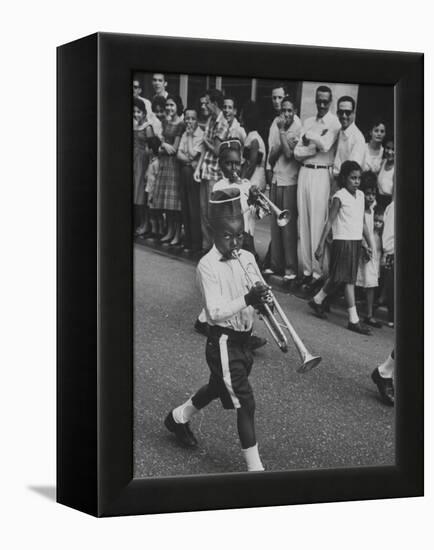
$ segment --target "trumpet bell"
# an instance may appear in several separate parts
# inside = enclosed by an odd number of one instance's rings
[[[303,363],[297,370],[297,372],[302,373],[307,372],[314,368],[315,367],[320,363],[322,359],[320,356],[316,356],[308,355],[305,359]]]
[[[283,227],[287,225],[289,223],[290,219],[290,214],[288,210],[283,210],[278,214],[277,219],[277,223],[279,227]]]

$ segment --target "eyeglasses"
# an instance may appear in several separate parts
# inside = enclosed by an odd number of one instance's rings
[[[317,104],[324,105],[328,105],[330,102],[330,100],[323,100],[317,99],[316,102]]]
[[[350,116],[353,112],[353,110],[342,109],[338,109],[337,112],[338,115],[343,116],[343,115]]]
[[[138,85],[133,85],[133,89],[137,89],[141,87]]]

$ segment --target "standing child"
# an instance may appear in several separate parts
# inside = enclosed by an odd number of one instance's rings
[[[382,324],[374,318],[373,312],[375,292],[378,287],[379,273],[379,259],[381,256],[381,240],[376,232],[374,228],[374,212],[377,183],[377,178],[373,172],[363,172],[361,180],[361,188],[365,197],[365,204],[364,221],[369,232],[373,244],[372,255],[369,259],[366,254],[366,241],[362,241],[362,254],[359,263],[356,285],[365,289],[367,311],[364,323],[375,328],[381,328]]]
[[[214,246],[200,261],[197,268],[197,275],[205,306],[207,320],[210,328],[206,346],[206,359],[210,372],[209,381],[184,403],[169,412],[165,420],[165,427],[175,435],[180,444],[189,448],[197,447],[197,441],[190,428],[189,423],[193,416],[215,399],[220,398],[224,409],[237,409],[237,426],[242,452],[248,471],[260,471],[264,470],[259,454],[255,431],[255,402],[252,388],[248,379],[253,363],[252,353],[247,344],[253,324],[254,306],[259,306],[267,298],[268,287],[261,282],[258,268],[254,256],[241,248],[244,230],[244,225],[239,188],[234,187],[213,192],[210,202],[209,217],[214,239]],[[246,269],[250,275],[251,281],[246,274]],[[259,276],[254,277],[252,270]],[[235,257],[235,253],[239,258],[239,262]]]
[[[373,245],[364,218],[364,195],[359,189],[361,178],[361,167],[356,161],[344,161],[341,166],[338,182],[340,189],[334,194],[328,218],[323,230],[315,255],[319,262],[323,258],[326,239],[331,229],[333,234],[329,274],[325,285],[308,304],[319,318],[326,318],[323,305],[324,299],[340,284],[345,284],[345,297],[348,310],[349,320],[347,327],[351,331],[365,335],[371,334],[369,328],[361,326],[355,303],[355,285],[361,250],[362,236],[368,243],[367,253],[369,258]]]
[[[387,207],[384,213],[384,226],[382,238],[384,263],[384,288],[387,310],[388,308],[388,320],[387,325],[392,328],[394,327],[394,201],[392,196],[392,202]]]
[[[186,130],[182,136],[178,150],[177,157],[181,164],[181,203],[182,219],[184,227],[184,250],[191,250],[198,253],[202,247],[202,237],[200,217],[200,191],[199,184],[195,181],[193,176],[202,150],[203,131],[199,128],[197,113],[195,109],[187,108],[184,113],[184,121],[186,126]]]
[[[257,186],[252,184],[248,179],[241,179],[241,151],[242,145],[240,141],[236,139],[229,139],[221,143],[219,151],[219,163],[223,176],[220,180],[215,183],[213,187],[213,191],[224,189],[234,186],[239,188],[241,195],[241,206],[244,217],[244,230],[243,249],[255,254],[254,236],[255,220],[255,208],[253,204],[258,190]]]

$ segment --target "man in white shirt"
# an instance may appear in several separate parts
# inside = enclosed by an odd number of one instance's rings
[[[317,109],[317,115],[306,119],[303,125],[302,136],[294,150],[294,157],[301,162],[298,179],[297,201],[299,218],[300,244],[300,252],[304,283],[314,282],[323,276],[322,266],[316,259],[314,254],[320,239],[322,230],[327,219],[330,193],[331,189],[331,169],[333,165],[340,126],[338,118],[329,111],[332,100],[332,92],[330,88],[322,85],[317,88],[315,98]]]
[[[366,151],[366,141],[362,133],[354,123],[356,101],[350,96],[343,96],[338,100],[337,107],[337,113],[341,128],[339,133],[336,154],[333,169],[333,174],[338,177],[342,163],[348,160],[355,161],[362,167],[364,166]]]
[[[229,96],[224,97],[223,109],[223,113],[228,123],[229,128],[228,139],[238,139],[241,143],[243,147],[246,137],[246,132],[239,122],[236,117],[237,113],[237,108],[235,98]]]
[[[275,120],[278,133],[272,140],[268,159],[272,172],[272,178],[270,190],[270,199],[278,208],[289,211],[291,220],[283,227],[278,226],[276,216],[272,215],[271,226],[271,254],[269,271],[282,275],[284,280],[288,282],[296,278],[298,269],[297,252],[297,180],[299,168],[299,164],[294,157],[294,150],[301,133],[301,121],[295,114],[294,101],[287,95],[282,99],[280,116]]]

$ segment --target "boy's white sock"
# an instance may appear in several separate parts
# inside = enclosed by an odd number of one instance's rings
[[[359,322],[359,318],[357,312],[356,306],[351,306],[353,307],[348,308],[349,321],[354,324]]]
[[[189,422],[193,415],[199,411],[192,403],[191,397],[185,403],[175,408],[172,413],[174,419],[176,423],[183,424]]]
[[[381,377],[386,378],[391,378],[393,377],[394,367],[394,359],[389,355],[385,362],[381,364],[378,368],[379,374],[380,372]]]
[[[322,304],[323,300],[327,297],[327,294],[322,289],[314,296],[313,300],[319,305]]]
[[[198,317],[198,320],[203,323],[208,321],[207,320],[205,310],[206,309],[202,309]]]
[[[258,446],[256,443],[255,446],[250,447],[246,449],[242,449],[242,452],[247,465],[247,471],[265,471],[261,461],[258,450]]]

